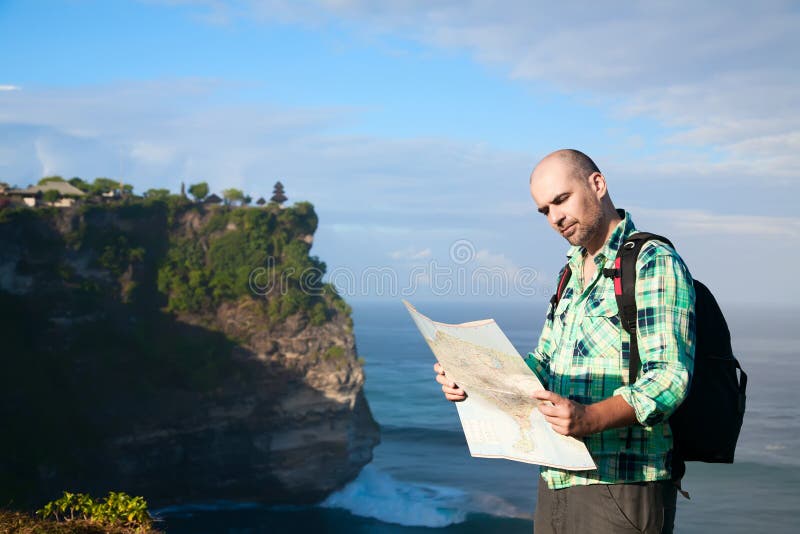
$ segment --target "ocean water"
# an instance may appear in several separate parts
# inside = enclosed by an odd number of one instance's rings
[[[358,353],[366,360],[366,395],[382,433],[382,442],[374,451],[374,459],[351,484],[315,507],[273,507],[244,503],[205,503],[154,511],[168,533],[251,533],[315,531],[337,533],[416,533],[531,532],[538,473],[538,467],[506,460],[470,458],[454,405],[444,400],[432,370],[434,358],[399,300],[390,302],[353,301]],[[795,452],[800,440],[800,410],[797,393],[800,376],[798,310],[723,307],[733,335],[734,350],[749,376],[747,411],[734,465],[689,463],[683,485],[692,499],[679,498],[675,532],[698,533],[795,532],[800,501],[800,456]],[[413,302],[420,311],[437,321],[455,323],[493,317],[522,354],[534,347],[543,319],[545,302]]]

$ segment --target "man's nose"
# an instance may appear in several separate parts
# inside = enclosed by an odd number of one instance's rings
[[[548,213],[548,217],[551,225],[558,227],[564,218],[563,212],[558,209],[554,207],[550,207]]]

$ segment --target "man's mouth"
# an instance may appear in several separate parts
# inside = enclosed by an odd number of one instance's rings
[[[559,231],[564,237],[568,237],[574,232],[575,228],[575,223],[573,223]]]

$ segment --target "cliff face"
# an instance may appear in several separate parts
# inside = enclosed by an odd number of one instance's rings
[[[380,437],[363,394],[364,373],[357,359],[349,307],[319,279],[325,264],[307,254],[317,219],[308,203],[289,208],[235,209],[191,205],[174,199],[172,203],[143,202],[60,211],[0,211],[0,356],[4,371],[0,380],[0,417],[7,424],[0,450],[0,500],[17,504],[38,504],[67,490],[103,494],[112,489],[144,496],[154,505],[206,499],[254,500],[271,503],[305,503],[317,501],[352,480],[369,460]]]

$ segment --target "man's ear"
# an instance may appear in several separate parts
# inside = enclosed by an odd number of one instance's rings
[[[589,178],[589,183],[590,187],[597,197],[599,199],[603,198],[607,192],[607,186],[605,178],[603,174],[599,172],[594,172]]]

